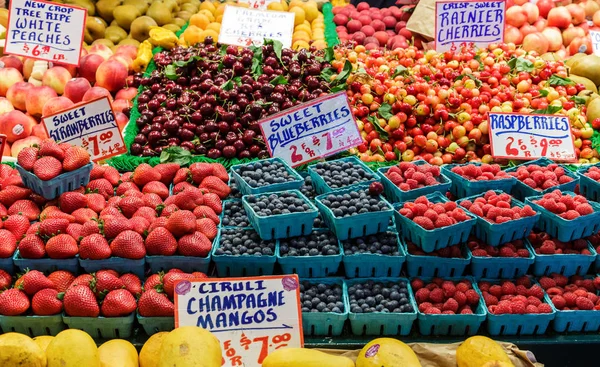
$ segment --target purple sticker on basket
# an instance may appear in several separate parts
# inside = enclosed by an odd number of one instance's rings
[[[176,285],[175,289],[175,293],[176,293],[179,295],[186,295],[191,289],[191,282],[187,280],[183,280]]]
[[[293,277],[285,277],[282,279],[282,283],[284,290],[289,292],[290,291],[296,290],[298,288],[298,284],[297,280]]]
[[[375,344],[370,347],[370,349],[369,347],[365,353],[365,357],[368,358],[374,357],[377,353],[380,347],[380,345],[378,344]]]

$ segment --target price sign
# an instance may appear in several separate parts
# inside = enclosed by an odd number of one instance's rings
[[[360,145],[363,141],[354,118],[351,112],[345,92],[340,92],[335,94],[319,98],[312,101],[281,112],[259,122],[265,142],[272,157],[280,157],[294,167],[301,165],[313,160],[326,157],[334,154]]]
[[[232,367],[236,366],[259,367],[269,353],[279,348],[303,346],[303,340],[299,288],[299,283],[297,275],[276,276],[187,280],[179,281],[175,286],[175,326],[199,326],[212,332],[221,342],[224,362],[223,366]]]
[[[7,136],[4,134],[0,134],[0,163],[2,159],[3,154],[4,156],[4,151],[7,141]]]
[[[438,52],[455,51],[465,47],[487,47],[490,43],[503,42],[504,36],[505,12],[505,0],[474,1],[464,0],[462,1],[440,1],[436,2],[436,19],[435,50]]]
[[[84,104],[79,104],[66,110],[41,118],[49,137],[58,142],[64,142],[83,147],[87,149],[93,161],[99,161],[117,155],[124,153],[127,151],[120,131],[116,123],[115,116],[108,97],[102,97],[98,99]]]
[[[488,118],[491,148],[493,157],[512,159],[519,159],[530,160],[545,157],[556,161],[573,162],[577,161],[570,126],[569,118],[565,116],[547,115],[533,115],[502,113],[490,113]]]
[[[290,48],[292,44],[292,38],[295,17],[294,13],[274,11],[264,11],[245,8],[234,6],[226,6],[223,16],[219,38],[220,43],[247,47],[253,45],[258,46],[262,45],[265,39],[271,39],[280,41],[284,48]]]
[[[82,47],[87,10],[82,8],[66,5],[34,0],[11,0],[7,32],[4,53],[11,54],[43,60],[78,66]]]
[[[269,4],[275,2],[279,3],[281,1],[279,0],[238,0],[238,4],[240,3],[244,3],[249,4],[249,8],[254,9],[262,10],[266,10]]]
[[[591,40],[594,55],[600,56],[600,31],[594,31],[590,30],[589,33]],[[582,44],[579,48],[584,48],[586,44]],[[580,49],[579,52],[585,53],[587,51],[585,50],[581,51]]]

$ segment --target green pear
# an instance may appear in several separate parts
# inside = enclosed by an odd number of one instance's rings
[[[114,19],[113,14],[114,9],[118,6],[122,4],[122,0],[99,0],[96,4],[96,11],[99,16],[104,19],[107,23],[111,23]]]
[[[141,15],[137,7],[133,5],[121,5],[116,7],[113,12],[113,16],[119,26],[125,30],[129,30],[132,22]]]
[[[149,38],[149,32],[152,26],[157,26],[157,22],[152,18],[148,16],[141,16],[133,21],[131,24],[130,34],[131,38],[141,42]]]
[[[173,18],[170,10],[168,6],[162,2],[156,1],[151,4],[146,13],[146,15],[154,19],[159,26],[171,23]]]

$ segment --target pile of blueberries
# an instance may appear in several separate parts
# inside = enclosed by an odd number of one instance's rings
[[[313,231],[309,236],[300,236],[287,239],[281,239],[279,249],[281,257],[290,256],[307,256],[330,255],[339,255],[339,249],[337,237],[332,233],[328,231]]]
[[[240,199],[242,198],[242,194],[240,190],[239,192],[239,188],[237,183],[234,179],[230,179],[229,184],[228,184],[231,190],[230,194],[228,197],[228,199]]]
[[[350,161],[333,161],[329,162],[322,162],[315,164],[312,168],[318,175],[322,177],[326,184],[333,189],[338,189],[352,185],[373,180],[377,178],[373,173],[368,171],[361,166]]]
[[[382,232],[376,234],[347,240],[342,242],[345,255],[366,254],[375,254],[395,256],[399,256],[400,254],[397,234],[393,232]]]
[[[303,185],[299,188],[300,192],[308,198],[312,200],[317,196],[317,194],[312,184],[312,179],[308,174],[304,179]]]
[[[343,291],[342,286],[338,284],[325,284],[321,283],[315,284],[305,281],[300,283],[300,301],[302,308],[302,312],[329,312],[342,313],[344,312]]]
[[[222,229],[219,243],[219,247],[215,251],[215,255],[238,255],[261,256],[274,256],[275,252],[275,241],[265,241],[261,239],[257,232],[251,229],[242,229],[232,228],[230,229]]]
[[[250,186],[255,188],[269,185],[289,182],[298,180],[298,178],[292,175],[281,162],[275,160],[271,161],[267,160],[268,161],[259,161],[240,166],[237,172],[244,181]]]
[[[260,216],[268,216],[303,212],[314,211],[314,210],[304,199],[294,192],[281,192],[277,193],[274,193],[262,195],[250,195],[246,196],[246,199],[253,211]]]
[[[244,208],[241,200],[229,200],[224,202],[223,207],[223,215],[221,223],[222,227],[249,227],[250,225],[246,212]]]
[[[388,204],[380,199],[379,196],[374,196],[369,193],[368,189],[360,189],[360,190],[344,193],[331,193],[323,198],[321,199],[321,203],[330,209],[335,217],[348,217],[360,214],[372,212],[377,212],[391,209]]]
[[[377,312],[388,313],[410,313],[415,311],[410,302],[407,283],[401,280],[397,283],[389,282],[384,283],[368,280],[362,283],[357,283],[348,287],[348,291],[350,306],[350,312],[355,313],[373,313]]]

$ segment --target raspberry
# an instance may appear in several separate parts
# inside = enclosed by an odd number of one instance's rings
[[[551,278],[547,277],[543,277],[538,280],[538,281],[542,288],[545,290],[556,286],[556,282]]]
[[[515,281],[515,283],[517,286],[521,285],[528,288],[529,287],[531,286],[531,280],[530,278],[526,276],[522,276]]]
[[[466,293],[470,288],[471,290],[470,284],[462,282],[456,284],[456,291],[460,291],[464,293]]]
[[[473,314],[473,311],[469,308],[465,308],[461,310],[460,313],[461,314]]]
[[[573,181],[573,178],[570,177],[565,175],[560,177],[558,182],[561,184],[567,183]]]
[[[537,306],[542,303],[541,300],[538,299],[534,297],[529,296],[531,297],[527,297],[527,302],[530,306],[531,305]]]
[[[442,311],[442,314],[452,315],[456,314],[456,313],[450,310],[444,310],[446,311]]]
[[[539,313],[538,307],[534,305],[527,305],[527,307],[525,309],[525,314],[535,314]]]
[[[519,295],[522,295],[527,296],[528,294],[528,289],[523,285],[517,285],[516,289],[516,293]]]
[[[421,184],[425,183],[426,177],[422,172],[415,172],[412,176],[411,178]]]
[[[466,295],[462,292],[460,291],[456,291],[454,294],[454,298],[458,304],[459,306],[463,306],[466,304],[467,300],[467,299]]]
[[[416,278],[411,281],[411,286],[413,290],[414,291],[416,292],[417,291],[424,287],[424,282],[420,279]]]
[[[416,203],[416,201],[412,209],[415,216],[422,216],[428,208],[429,207],[425,204],[421,203]]]
[[[424,216],[425,217],[429,219],[433,222],[435,222],[438,217],[438,213],[434,210],[433,209],[429,209],[425,211]]]
[[[593,281],[594,285],[596,289],[600,289],[600,277],[595,277]]]
[[[499,285],[494,285],[490,287],[489,292],[491,294],[497,297],[501,297],[504,294],[501,286]]]
[[[580,213],[574,210],[568,210],[570,211],[566,211],[562,217],[567,220],[572,220],[577,218],[581,216]]]
[[[559,287],[551,287],[553,288],[548,288],[546,291],[546,293],[550,296],[558,295],[562,295],[564,293],[562,289]]]
[[[429,205],[429,201],[425,196],[421,196],[417,198],[414,201],[415,204],[422,204],[427,206]],[[406,173],[405,176],[406,178]]]
[[[456,287],[453,282],[449,281],[445,281],[442,285],[442,290],[443,288],[445,297],[453,297],[456,291]]]
[[[552,274],[552,276],[557,286],[562,287],[568,286],[567,285],[569,280],[568,277],[565,276],[560,274]]]
[[[499,301],[498,302],[498,298],[490,294],[485,294],[484,297],[484,301],[487,307],[488,306],[493,305],[497,305]]]
[[[431,219],[428,218],[423,216],[418,216],[413,219],[414,222],[423,228],[427,230],[431,230],[435,228],[434,224]]]
[[[526,205],[521,209],[520,213],[521,217],[527,217],[536,215],[536,213],[530,205]]]
[[[555,254],[556,250],[556,247],[554,242],[552,241],[544,241],[542,244],[542,246],[540,246],[539,251],[540,254],[550,255],[551,254]]]
[[[513,314],[525,314],[526,312],[526,304],[525,304],[522,302],[512,302],[510,307],[512,315]]]
[[[463,175],[468,177],[469,178],[474,178],[478,176],[478,171],[476,166],[471,164],[469,164],[467,165],[462,167],[463,169]]]
[[[472,251],[472,256],[479,257],[489,257],[488,253],[485,250],[481,249],[477,249]]]
[[[483,217],[484,215],[484,213],[481,207],[480,206],[472,205],[469,209],[469,211],[475,215]]]
[[[502,291],[502,294],[507,295],[511,295],[516,294],[516,286],[512,283],[507,281],[503,283],[501,287]]]
[[[571,307],[575,306],[576,305],[576,301],[578,297],[573,293],[569,292],[563,294],[563,297],[566,303],[566,306]]]
[[[478,293],[473,289],[469,289],[465,294],[467,298],[467,304],[472,305],[477,305],[480,299],[480,297]]]
[[[598,297],[598,296],[593,293],[590,292],[587,294],[587,298],[595,304],[596,304],[599,298]]]
[[[552,309],[550,305],[546,303],[543,303],[538,306],[538,313],[552,313]]]
[[[512,220],[512,218],[510,217],[498,216],[500,217],[496,217],[495,222],[498,224],[500,224],[508,222]]]
[[[536,182],[531,178],[525,178],[523,181],[524,184],[530,187],[535,189],[537,186]]]
[[[401,183],[399,186],[400,190],[405,191],[409,191],[411,189],[409,184],[407,183]]]
[[[516,253],[509,247],[504,247],[500,249],[499,254],[500,257],[516,257]]]
[[[557,309],[561,310],[567,305],[566,299],[559,295],[557,295],[551,298],[551,299],[554,305]]]
[[[430,208],[433,209],[438,215],[441,214],[446,213],[446,210],[443,204],[441,204],[437,203],[439,204],[435,204]]]
[[[491,285],[489,282],[485,282],[483,281],[478,284],[479,289],[484,293],[489,292],[489,287],[490,289]]]
[[[421,303],[425,302],[429,300],[430,291],[426,288],[420,288],[415,294],[415,298],[417,302],[417,303]]]
[[[438,288],[433,290],[432,290],[429,295],[429,298],[431,302],[435,303],[439,303],[444,301],[444,292],[442,289]]]
[[[577,297],[576,300],[576,306],[581,310],[591,310],[594,308],[594,304],[591,300],[586,297]]]
[[[504,302],[500,302],[496,307],[495,314],[511,314],[511,307],[510,302],[506,301],[502,301]]]
[[[420,312],[426,312],[424,311],[430,308],[434,306],[429,302],[424,302],[418,306],[418,308]]]
[[[410,190],[417,188],[418,188],[418,184],[419,185],[417,181],[411,178],[409,179],[407,179],[406,182],[408,185]]]
[[[544,295],[544,291],[543,290],[540,286],[536,285],[533,285],[528,291],[528,295],[531,296],[535,297],[539,299],[543,299]]]
[[[458,311],[459,305],[457,301],[452,298],[449,298],[444,304],[442,308],[442,311],[451,311],[454,313],[456,313]]]
[[[518,257],[527,258],[531,255],[527,249],[520,249],[516,251],[518,252],[517,253]]]
[[[450,201],[448,202],[446,202],[443,204],[446,211],[452,211],[457,208],[456,202]]]
[[[438,308],[432,307],[431,307],[427,309],[422,313],[427,314],[441,314],[441,312]]]
[[[441,214],[435,221],[435,227],[438,228],[446,227],[454,224],[454,223],[450,217],[443,215],[445,216],[441,216]]]
[[[585,215],[592,214],[594,211],[591,205],[589,204],[580,204],[576,206],[575,211],[579,213],[581,215]]]

